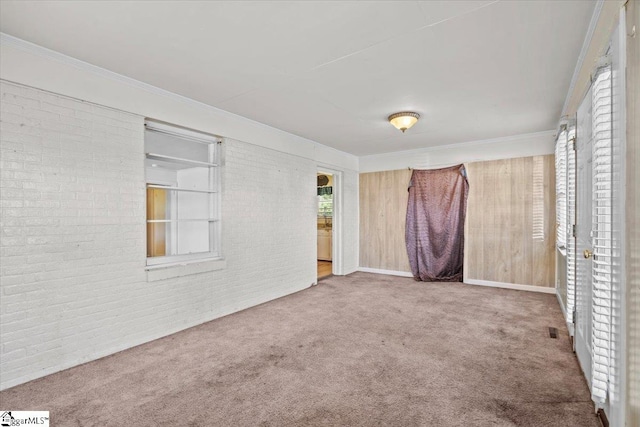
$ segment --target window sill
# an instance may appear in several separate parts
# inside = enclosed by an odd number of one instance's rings
[[[226,268],[226,260],[218,258],[210,258],[206,259],[202,259],[168,264],[149,266],[146,267],[147,273],[147,282],[151,282],[190,275],[214,271],[221,270]]]

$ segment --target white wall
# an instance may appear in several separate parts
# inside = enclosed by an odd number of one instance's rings
[[[357,270],[359,265],[359,175],[357,172],[346,170],[343,175],[342,201],[343,223],[342,227],[343,239],[342,260],[340,264],[342,265],[342,272],[337,273],[348,274]]]
[[[360,173],[404,169],[408,168],[423,169],[451,166],[460,163],[495,160],[553,154],[554,153],[555,131],[549,131],[485,140],[467,142],[439,147],[436,147],[360,157],[359,168]]]
[[[7,388],[183,329],[306,288],[316,281],[316,175],[319,162],[343,173],[344,199],[343,219],[345,242],[341,255],[343,275],[356,270],[358,257],[357,171],[357,158],[238,117],[228,118],[201,105],[158,94],[38,55],[7,54],[3,45],[2,76],[31,85],[71,92],[63,95],[2,81],[2,124],[0,142],[2,168],[0,197],[2,222],[0,304],[0,388]],[[223,269],[179,267],[175,277],[164,279],[146,272],[144,149],[143,122],[147,116],[224,136],[222,189]],[[226,135],[222,129],[251,138],[251,144]],[[130,112],[122,112],[86,101],[92,98]],[[14,71],[27,69],[32,64],[43,68],[22,75]],[[68,94],[85,99],[71,99]]]

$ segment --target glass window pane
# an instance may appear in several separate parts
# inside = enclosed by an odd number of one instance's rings
[[[155,259],[148,265],[155,265],[188,259],[194,259],[189,254],[199,254],[195,258],[219,255],[220,247],[219,237],[220,231],[220,224],[216,222],[219,210],[219,194],[211,191],[219,191],[218,167],[208,165],[219,161],[219,145],[208,136],[202,140],[186,131],[184,137],[180,134],[181,129],[145,130],[145,152],[149,154],[145,160],[146,183],[151,187],[147,189],[147,256]]]
[[[167,255],[167,223],[147,223],[147,256],[152,257],[163,256]],[[149,188],[147,191],[147,220],[164,220],[168,219],[169,206],[168,203],[169,198],[167,190],[161,189]]]
[[[171,213],[172,219],[181,220],[203,219],[204,220],[213,218],[209,206],[209,202],[211,195],[206,193],[202,193],[178,191],[171,191],[173,197],[174,207]]]
[[[210,251],[209,194],[201,193],[184,192],[165,189],[147,188],[147,220],[160,221],[147,223],[147,257],[155,257],[204,252]]]
[[[189,222],[181,222],[177,223],[177,244],[174,249],[176,252],[171,255],[180,255],[184,254],[208,252],[210,251],[210,244],[209,239],[210,235],[209,228],[209,223],[205,221],[193,221]]]
[[[157,154],[179,158],[204,162],[208,162],[209,156],[209,144],[197,142],[188,139],[184,139],[163,133],[147,130],[145,133],[145,152],[150,153]]]
[[[183,168],[176,171],[176,177],[177,187],[186,189],[203,190],[210,190],[209,179],[209,167],[190,167],[188,168]]]
[[[318,196],[318,216],[327,217],[332,217],[333,211],[333,196],[330,194],[326,194]]]

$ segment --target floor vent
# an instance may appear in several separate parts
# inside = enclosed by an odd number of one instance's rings
[[[549,334],[550,338],[557,339],[558,335],[558,329],[554,327],[549,327]]]

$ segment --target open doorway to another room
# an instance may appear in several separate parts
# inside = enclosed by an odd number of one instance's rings
[[[322,172],[318,172],[317,177],[317,242],[317,277],[319,279],[332,275],[332,264],[333,258],[332,254],[333,238],[333,223],[334,205],[333,182],[333,174]]]

